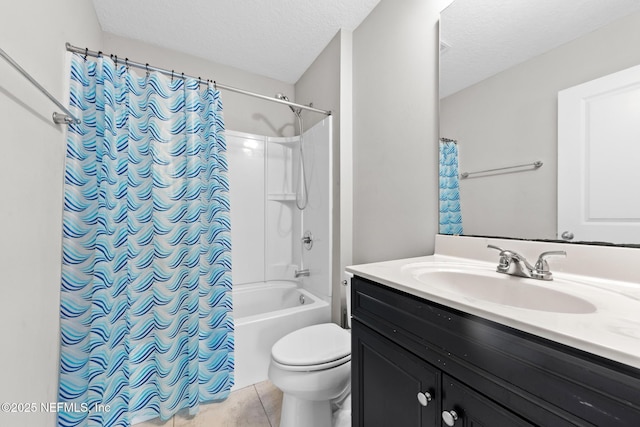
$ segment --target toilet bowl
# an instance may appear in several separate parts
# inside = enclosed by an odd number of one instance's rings
[[[275,343],[272,349],[268,375],[271,382],[283,392],[283,400],[280,427],[330,427],[332,423],[332,403],[344,399],[350,391],[351,353],[351,334],[334,323],[325,323],[302,328],[285,336]]]

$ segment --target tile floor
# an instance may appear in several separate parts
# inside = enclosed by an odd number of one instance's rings
[[[269,381],[265,381],[233,392],[225,402],[201,405],[199,413],[191,418],[185,410],[180,412],[168,421],[164,422],[153,420],[134,425],[137,427],[279,427],[282,399],[282,392]]]

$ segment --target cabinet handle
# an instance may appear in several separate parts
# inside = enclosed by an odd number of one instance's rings
[[[442,414],[442,418],[445,424],[448,426],[452,427],[458,419],[458,415],[455,410],[452,410],[448,411],[443,411]]]
[[[418,400],[421,405],[426,407],[428,404],[432,399],[432,395],[427,391],[423,392],[418,392],[417,397]]]

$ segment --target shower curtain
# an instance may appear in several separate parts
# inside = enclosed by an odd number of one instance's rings
[[[459,177],[458,176],[458,150],[457,143],[451,140],[441,139],[439,146],[439,234],[458,235],[463,234],[462,219],[460,204]]]
[[[173,79],[154,73],[139,76],[108,58],[88,59],[74,54],[71,65],[70,104],[83,123],[68,126],[63,224],[63,259],[61,289],[61,340],[58,425],[63,426],[127,426],[133,421],[158,417],[166,419],[185,407],[194,413],[200,402],[226,399],[233,382],[233,324],[232,320],[230,234],[227,171],[220,93],[211,87],[201,89],[196,79]]]

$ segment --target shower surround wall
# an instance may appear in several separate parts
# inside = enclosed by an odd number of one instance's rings
[[[226,131],[229,168],[233,255],[233,283],[238,285],[276,280],[295,280],[295,270],[300,268],[302,251],[302,265],[310,270],[310,276],[298,279],[304,288],[330,303],[331,241],[331,144],[332,119],[328,117],[304,133],[305,163],[308,191],[308,206],[303,212],[296,208],[296,185],[299,137],[268,137],[232,131]],[[313,234],[313,246],[311,250],[301,250],[301,234],[307,229]]]
[[[301,215],[295,206],[295,200],[291,204],[297,212],[294,222],[294,264],[303,266],[311,272],[309,276],[300,278],[304,288],[331,304],[332,286],[332,215],[333,207],[332,184],[332,139],[333,117],[327,117],[306,131],[303,136],[305,168],[308,194],[308,204]],[[311,250],[304,249],[300,250],[301,244],[300,238],[306,231],[310,231],[313,236],[313,245]],[[294,163],[293,161],[294,179],[298,176],[299,162],[297,158],[299,151],[297,144],[293,147]],[[293,191],[297,186],[294,182]]]

